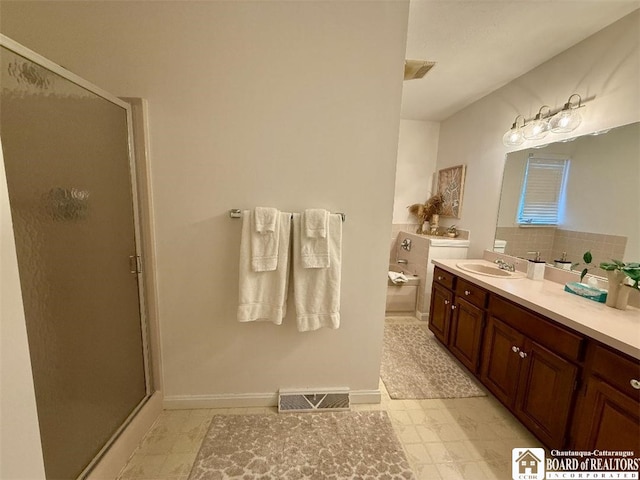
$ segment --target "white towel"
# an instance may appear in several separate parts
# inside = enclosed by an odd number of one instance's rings
[[[327,237],[329,241],[329,250],[330,264],[328,268],[304,268],[302,261],[302,246],[303,228],[300,214],[293,214],[293,271],[294,293],[298,331],[310,331],[325,327],[336,329],[340,326],[341,255],[342,223],[340,215],[336,214],[329,215]]]
[[[273,271],[277,269],[278,258],[279,232],[278,228],[279,216],[279,212],[276,208],[258,207],[251,213],[253,227],[251,230],[251,264],[253,271],[258,272]]]
[[[389,279],[395,284],[400,284],[408,282],[408,278],[403,274],[402,273],[389,271],[388,274]]]
[[[257,233],[275,232],[277,225],[277,220],[279,212],[277,209],[269,207],[256,207],[254,211],[254,215],[255,229]]]
[[[304,231],[307,238],[326,238],[327,234],[327,225],[329,212],[324,209],[306,209],[304,212]]]
[[[279,326],[286,314],[287,295],[289,272],[289,253],[291,218],[291,213],[280,212],[278,220],[279,239],[277,255],[277,268],[272,271],[255,272],[251,265],[251,238],[254,231],[251,212],[245,209],[242,218],[242,232],[240,250],[239,275],[239,304],[237,312],[237,318],[239,322],[262,321],[270,321]]]
[[[322,209],[306,209],[302,215],[302,231],[300,239],[301,243],[301,260],[303,268],[328,268],[330,265],[329,238],[330,234],[329,217],[329,212]]]

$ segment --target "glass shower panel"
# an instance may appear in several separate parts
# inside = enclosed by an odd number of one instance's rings
[[[145,366],[137,274],[130,272],[130,256],[136,255],[134,211],[128,147],[127,111],[122,107],[3,47],[0,56],[1,66],[0,128],[17,251],[39,420],[47,478],[76,479],[146,396]]]

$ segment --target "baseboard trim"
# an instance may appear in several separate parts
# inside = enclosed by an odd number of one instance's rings
[[[169,410],[176,409],[222,408],[263,407],[276,407],[278,404],[278,392],[272,393],[230,394],[208,395],[188,395],[164,396],[163,408]],[[350,404],[377,404],[381,402],[381,393],[379,389],[373,390],[359,390],[350,392]]]

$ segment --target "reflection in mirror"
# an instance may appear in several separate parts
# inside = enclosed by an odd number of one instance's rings
[[[529,252],[538,252],[546,262],[561,268],[582,262],[583,252],[592,251],[594,265],[615,259],[631,262],[640,262],[640,122],[596,134],[587,135],[566,141],[510,153],[506,159],[494,247],[495,251],[522,258],[530,258]],[[534,159],[549,159],[549,163],[558,163],[558,159],[568,159],[566,176],[558,181],[558,191],[549,188],[551,175],[543,168],[533,168]],[[557,199],[557,222],[536,225],[536,208],[542,212],[547,208],[553,208],[553,198]],[[535,214],[523,215],[523,201]],[[539,205],[541,198],[544,202],[551,199],[548,205]],[[603,274],[602,270],[595,270],[595,274]],[[528,192],[523,189],[528,184]],[[560,262],[564,255],[565,263]]]

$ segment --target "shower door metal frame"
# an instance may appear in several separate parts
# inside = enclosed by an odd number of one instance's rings
[[[135,254],[139,260],[143,258],[140,219],[135,156],[134,151],[132,110],[131,105],[52,61],[33,51],[4,35],[0,33],[0,46],[5,48],[47,69],[69,81],[124,109],[126,113],[127,125],[127,146],[133,205]],[[122,432],[150,398],[152,393],[152,385],[149,343],[149,334],[146,298],[144,289],[143,266],[136,273],[137,278],[139,307],[142,341],[143,365],[145,377],[145,396],[138,404],[93,459],[81,473],[77,479],[82,479],[86,477]],[[0,137],[0,148],[2,143]]]

